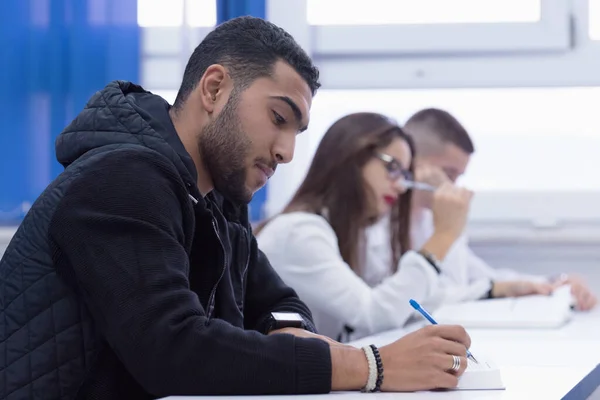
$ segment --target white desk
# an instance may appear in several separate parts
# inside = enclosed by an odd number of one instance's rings
[[[513,367],[503,369],[503,379],[507,388],[506,390],[490,391],[451,391],[404,393],[383,393],[365,394],[358,392],[337,392],[326,395],[317,395],[301,396],[300,399],[313,400],[362,400],[366,399],[381,400],[393,399],[422,400],[529,400],[535,399],[546,400],[559,400],[565,395],[584,377],[590,372],[592,368],[542,367]],[[167,399],[172,400],[193,400],[197,399],[218,400],[237,400],[241,396],[213,396],[199,397],[195,396],[181,397],[174,396]],[[289,400],[298,396],[245,396],[241,398],[248,399]]]
[[[544,330],[468,330],[472,340],[472,350],[474,355],[481,354],[493,361],[500,367],[506,390],[498,391],[457,391],[406,393],[388,393],[366,394],[356,392],[348,393],[334,393],[327,395],[301,396],[309,400],[327,399],[334,400],[384,399],[459,400],[479,399],[484,400],[525,400],[538,399],[549,400],[560,399],[565,395],[600,362],[600,308],[597,308],[593,313],[577,313],[572,321],[560,329]],[[381,347],[418,328],[416,325],[406,329],[387,332],[378,335],[353,342],[356,347],[372,343]],[[169,397],[170,400],[212,399],[217,400],[235,400],[239,397]],[[288,399],[294,396],[269,396],[268,400],[279,400]],[[266,398],[263,396],[247,396],[246,398]]]

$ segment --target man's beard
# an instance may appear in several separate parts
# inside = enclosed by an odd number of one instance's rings
[[[251,201],[253,194],[246,186],[247,169],[245,163],[251,146],[251,142],[243,131],[237,113],[237,99],[234,92],[224,108],[214,121],[205,126],[199,138],[198,145],[202,160],[213,182],[215,189],[226,198],[236,204],[246,204]]]

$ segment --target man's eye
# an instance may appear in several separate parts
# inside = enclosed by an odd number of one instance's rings
[[[274,120],[276,125],[284,125],[286,122],[285,118],[284,118],[279,114],[277,112],[273,111]]]

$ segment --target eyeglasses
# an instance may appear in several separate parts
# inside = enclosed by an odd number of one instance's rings
[[[413,181],[413,174],[408,170],[403,168],[399,161],[393,157],[387,154],[376,152],[375,156],[383,162],[388,173],[389,178],[394,181],[401,179],[408,181]]]

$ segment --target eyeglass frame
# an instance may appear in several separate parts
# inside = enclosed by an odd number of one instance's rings
[[[403,168],[400,162],[395,158],[387,154],[379,152],[374,152],[375,157],[382,161],[388,173],[389,178],[395,182],[401,179],[408,181],[413,181],[413,174],[410,170]]]

